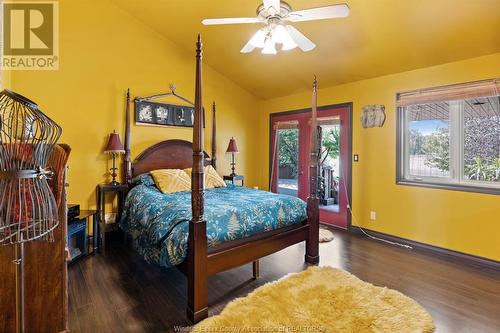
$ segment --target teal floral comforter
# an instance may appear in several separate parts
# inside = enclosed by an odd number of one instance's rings
[[[187,256],[188,238],[188,223],[191,217],[191,199],[190,192],[181,192],[173,194],[164,194],[157,189],[149,175],[143,175],[135,180],[135,185],[130,191],[126,199],[123,216],[119,226],[132,236],[134,247],[147,261],[165,267],[169,267],[177,265],[183,262]],[[226,242],[254,235],[259,233],[302,222],[307,218],[305,202],[295,197],[271,193],[239,186],[229,185],[227,187],[205,190],[205,219],[207,223],[207,240],[210,247]]]

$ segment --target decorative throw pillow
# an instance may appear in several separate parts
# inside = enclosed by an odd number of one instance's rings
[[[131,185],[134,186],[140,185],[153,186],[155,185],[155,183],[150,173],[146,173],[135,177],[130,182]]]
[[[173,193],[191,190],[191,181],[190,177],[187,173],[182,170],[178,169],[161,169],[159,170],[155,170],[150,172],[152,176],[157,187],[164,193]]]
[[[214,168],[210,165],[204,167],[204,184],[206,189],[221,187],[225,187],[226,185],[225,181],[220,176]],[[191,178],[192,167],[184,170],[189,176]]]
[[[205,166],[204,171],[204,176],[205,186],[206,188],[210,188],[225,187],[226,185],[225,181],[223,179],[211,165],[207,166]]]

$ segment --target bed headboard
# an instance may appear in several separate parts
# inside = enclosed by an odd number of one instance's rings
[[[193,147],[191,142],[183,140],[166,140],[158,143],[144,150],[131,164],[131,174],[132,178],[150,171],[160,169],[182,169],[191,168],[193,165]],[[204,151],[204,165],[211,165],[212,161],[207,153]]]
[[[133,161],[131,159],[131,130],[130,107],[131,102],[129,89],[126,96],[125,125],[125,138],[124,143],[125,153],[122,166],[122,180],[124,184],[130,183],[132,178],[144,173],[157,169],[184,169],[193,167],[193,146],[191,142],[183,140],[166,140],[158,143],[146,149]],[[216,169],[216,105],[214,101],[212,108],[212,134],[211,157],[204,151],[204,165],[211,165]]]

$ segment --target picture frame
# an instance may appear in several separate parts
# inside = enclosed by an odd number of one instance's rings
[[[186,127],[193,127],[194,123],[194,107],[192,106],[171,104],[153,102],[146,100],[138,99],[134,100],[135,118],[136,125]],[[203,127],[205,127],[205,117],[203,117],[204,121]],[[202,112],[205,114],[204,107]]]

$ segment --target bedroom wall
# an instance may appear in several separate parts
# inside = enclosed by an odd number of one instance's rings
[[[500,196],[395,185],[396,156],[395,93],[402,91],[476,80],[500,77],[500,53],[491,55],[352,83],[321,89],[321,73],[318,73],[320,88],[318,106],[346,102],[353,102],[354,111],[353,138],[353,152],[359,154],[361,160],[353,165],[353,206],[355,218],[352,224],[421,242],[492,259],[500,260],[500,242],[498,242],[498,232],[500,224]],[[305,91],[293,95],[267,100],[261,103],[260,129],[261,137],[260,146],[264,148],[260,153],[260,186],[266,189],[268,184],[269,142],[269,113],[310,107],[311,91]],[[385,104],[387,119],[384,128],[362,129],[360,122],[361,107],[368,104]],[[377,211],[377,221],[369,221],[370,211]]]
[[[0,72],[0,89],[2,90],[6,88],[10,87],[11,83],[11,71],[6,71],[8,70],[1,69]]]
[[[124,95],[127,88],[131,89],[132,96],[145,96],[167,91],[170,83],[175,83],[179,94],[194,100],[195,56],[195,46],[196,36],[192,36],[193,48],[189,50],[182,49],[107,0],[89,0],[83,1],[61,0],[60,5],[60,69],[56,71],[13,71],[10,88],[37,102],[46,113],[62,126],[63,134],[60,142],[68,143],[72,148],[69,176],[69,203],[81,203],[82,208],[95,207],[95,188],[98,183],[109,181],[108,172],[111,162],[102,152],[110,132],[116,129],[124,140]],[[252,143],[257,137],[257,125],[255,121],[255,110],[259,100],[205,64],[204,69],[204,104],[207,110],[205,148],[210,153],[211,141],[211,104],[214,99],[218,106],[218,138],[217,143],[219,172],[227,175],[229,171],[229,159],[224,153],[230,137],[234,135],[241,153],[237,157],[237,172],[246,175],[247,184],[254,185],[258,177],[257,170],[251,166],[258,148]],[[192,140],[192,129],[134,126],[132,128],[132,158],[150,145],[163,140],[173,138]],[[165,101],[178,102],[175,98]]]

